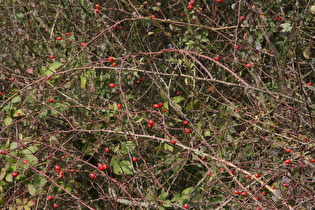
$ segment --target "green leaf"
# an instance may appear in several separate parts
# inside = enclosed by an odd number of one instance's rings
[[[132,168],[133,170],[132,165],[133,164],[129,161],[123,160],[125,161],[121,161],[121,165],[123,174],[132,175],[134,174]]]
[[[204,131],[204,134],[202,134],[206,137],[207,136],[211,136],[211,132],[208,130]]]
[[[30,146],[23,150],[22,151],[23,154],[33,154],[38,151],[38,147],[34,145],[35,146]]]
[[[44,66],[42,67],[41,72],[43,76],[49,76],[54,73],[55,73],[57,68],[61,67],[63,65],[62,63],[57,61],[58,62],[55,62],[52,64],[48,66],[48,68]]]
[[[18,143],[16,142],[12,142],[10,145],[10,150],[14,150],[14,149],[18,148]]]
[[[17,103],[21,101],[21,97],[19,96],[15,96],[17,97],[12,98],[11,103]]]
[[[164,150],[166,151],[169,150],[167,151],[173,152],[174,147],[166,143],[164,145]]]
[[[34,185],[32,184],[28,184],[27,187],[28,187],[28,191],[30,194],[30,195],[34,196],[35,195],[37,191]]]
[[[128,175],[132,175],[134,174],[132,170],[132,166],[130,161],[122,160],[124,161],[119,162],[119,161],[115,159],[117,158],[112,158],[111,163],[111,164],[113,168],[114,173],[118,175],[126,174]]]
[[[131,151],[133,151],[136,147],[135,143],[132,141],[129,141],[125,142],[121,142],[121,147],[120,151],[121,153],[126,155],[127,154]]]
[[[5,181],[8,182],[12,182],[13,181],[13,177],[12,174],[6,174]]]
[[[152,9],[156,11],[159,11],[160,10],[159,7],[155,6],[153,6]]]
[[[184,195],[188,195],[193,188],[194,187],[190,187],[185,189],[182,191],[183,196]]]
[[[139,123],[144,120],[143,119],[142,117],[140,118],[135,121],[137,123]]]
[[[10,125],[12,122],[12,118],[8,116],[8,117],[5,118],[4,123],[6,126]]]
[[[281,32],[290,32],[292,29],[293,28],[290,23],[284,23],[280,25],[282,28]]]
[[[13,115],[13,117],[16,117],[24,115],[21,109],[18,109],[17,111],[16,109]],[[18,115],[18,113],[19,113],[19,114]]]
[[[169,192],[168,191],[164,191],[164,190],[163,188],[159,196],[158,197],[159,200],[164,200],[169,196]]]
[[[175,102],[174,103],[178,104],[176,103],[180,103],[180,102],[185,100],[185,98],[181,96],[176,96],[171,99]]]
[[[81,84],[81,88],[85,90],[86,90],[86,80],[87,82],[86,76],[85,78],[82,74],[80,77]]]
[[[163,207],[168,207],[166,208],[174,207],[170,204],[168,204],[172,202],[169,200],[165,200],[165,202],[163,202]]]
[[[6,176],[7,172],[6,168],[2,168],[0,174],[0,180],[1,180]]]

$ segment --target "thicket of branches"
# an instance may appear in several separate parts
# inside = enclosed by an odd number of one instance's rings
[[[315,6],[309,1],[234,1],[230,0],[216,1],[153,0],[143,1],[130,0],[96,1],[83,0],[53,1],[9,1],[0,1],[1,36],[0,65],[0,150],[0,205],[2,209],[130,209],[314,209],[315,140],[314,119],[315,85],[314,52]]]

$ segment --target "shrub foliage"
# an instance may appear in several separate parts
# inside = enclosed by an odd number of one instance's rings
[[[23,1],[10,0],[1,2],[0,101],[1,122],[0,138],[0,194],[0,205],[2,209],[50,209],[54,208],[67,209],[244,209],[314,209],[315,139],[314,115],[315,89],[314,47],[315,6],[308,1],[254,1],[210,0],[184,1],[156,0],[140,1],[133,0],[111,1],[70,0],[64,1]]]

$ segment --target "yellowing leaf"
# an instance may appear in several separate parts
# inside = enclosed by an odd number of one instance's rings
[[[303,55],[305,59],[310,59],[310,47],[309,46],[307,47],[306,48],[303,52]]]
[[[85,90],[86,88],[86,81],[87,81],[86,77],[82,76],[80,76],[81,86],[81,88]]]

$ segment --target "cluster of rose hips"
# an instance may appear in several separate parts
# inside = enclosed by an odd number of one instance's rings
[[[193,6],[197,3],[195,1],[191,1],[189,2],[188,3],[188,9],[192,9],[191,10],[195,7]]]
[[[99,13],[100,11],[99,7],[100,9],[100,5],[99,4],[95,4],[96,9],[95,7],[94,11],[95,13]]]
[[[111,57],[107,58],[107,60],[111,62],[112,62],[112,66],[115,67],[117,65],[116,60],[115,58]]]

